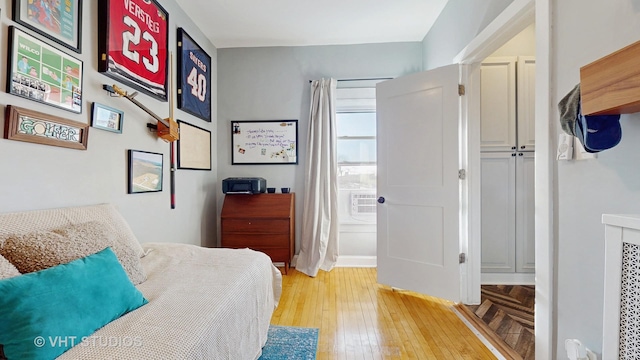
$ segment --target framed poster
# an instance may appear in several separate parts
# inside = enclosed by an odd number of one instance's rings
[[[177,143],[177,159],[178,169],[205,170],[211,170],[211,131],[196,126],[180,120],[178,121],[180,132],[180,137]]]
[[[92,111],[91,126],[96,128],[113,132],[118,133],[122,133],[122,129],[124,114],[124,112],[120,110],[101,104],[94,102],[92,105]]]
[[[98,0],[98,28],[100,29],[98,37],[98,71],[124,84],[137,89],[161,101],[166,101],[168,89],[167,81],[168,63],[168,12],[155,0]]]
[[[19,96],[58,107],[77,113],[82,113],[82,90],[83,62],[22,31],[14,26],[10,26],[9,45],[9,54],[7,84],[7,92]]]
[[[48,114],[14,106],[8,105],[5,110],[5,138],[7,139],[34,143],[83,150],[87,149],[89,127],[87,124],[69,120]]]
[[[81,53],[82,5],[82,0],[56,0],[52,1],[30,0],[13,0],[13,20],[46,37],[78,53]]]
[[[297,150],[298,130],[297,132],[298,120],[271,120],[269,121],[231,121],[231,127],[232,165],[243,164],[298,164]]]
[[[178,108],[184,111],[211,123],[211,95],[210,91],[211,85],[211,57],[181,28],[177,28],[177,46],[178,50],[177,77]]]
[[[163,181],[163,154],[136,150],[128,150],[128,194],[151,192],[157,192],[162,191]]]

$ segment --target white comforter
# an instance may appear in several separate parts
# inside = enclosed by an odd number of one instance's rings
[[[258,358],[266,341],[270,320],[281,294],[282,280],[280,271],[274,267],[268,255],[248,249],[212,249],[183,244],[143,244],[147,255],[141,259],[148,279],[137,287],[150,302],[146,305],[110,323],[62,355],[58,359],[217,359],[249,360]]]

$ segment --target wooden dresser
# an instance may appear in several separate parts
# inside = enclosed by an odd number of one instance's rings
[[[286,275],[294,252],[295,224],[295,212],[294,193],[281,194],[277,193],[263,193],[250,195],[239,194],[225,195],[221,216],[221,246],[228,248],[249,248],[263,252],[270,256],[273,262],[284,262]]]

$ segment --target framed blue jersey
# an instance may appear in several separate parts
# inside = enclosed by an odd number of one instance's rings
[[[177,69],[177,79],[178,108],[184,111],[211,123],[211,75],[210,71],[211,61],[211,57],[181,28],[177,28],[177,35],[178,60]]]

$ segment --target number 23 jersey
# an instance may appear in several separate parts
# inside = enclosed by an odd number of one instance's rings
[[[109,8],[110,18],[108,23],[109,33],[109,51],[108,56],[109,70],[118,76],[135,83],[154,94],[166,97],[165,85],[167,70],[166,66],[167,52],[167,19],[164,12],[150,1],[140,0],[109,1]]]

